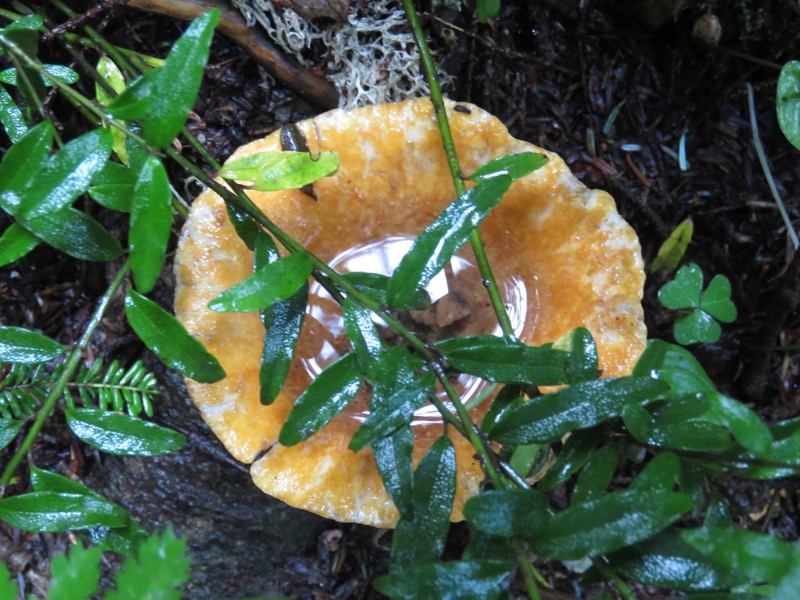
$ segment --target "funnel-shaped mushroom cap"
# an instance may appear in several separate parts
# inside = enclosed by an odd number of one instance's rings
[[[256,313],[220,313],[207,309],[208,302],[252,273],[252,256],[229,223],[222,200],[208,190],[195,200],[181,238],[176,261],[176,315],[218,358],[228,377],[212,385],[187,382],[192,398],[210,427],[238,460],[250,464],[254,481],[262,490],[292,505],[341,521],[392,527],[399,516],[383,487],[369,447],[355,454],[347,446],[368,408],[368,398],[360,398],[309,440],[288,448],[278,444],[279,431],[293,403],[319,370],[347,350],[336,306],[320,289],[312,287],[311,303],[287,383],[274,404],[264,407],[259,400],[259,368],[264,329]],[[462,169],[467,174],[496,156],[527,151],[542,152],[550,158],[546,166],[514,184],[481,227],[481,233],[520,339],[532,345],[552,342],[577,327],[589,328],[597,343],[603,377],[629,374],[644,347],[646,335],[641,306],[644,273],[638,240],[606,192],[589,190],[570,173],[560,156],[515,139],[497,119],[473,105],[448,103],[448,112]],[[306,248],[341,271],[354,270],[390,273],[403,250],[455,196],[430,101],[420,99],[343,111],[338,109],[298,124],[312,151],[337,151],[341,165],[337,174],[314,184],[317,202],[298,190],[249,194],[262,211]],[[451,280],[460,282],[455,304],[439,315],[415,314],[412,319],[443,331],[475,334],[495,331],[490,308],[467,251],[452,266]],[[477,491],[483,475],[469,444],[453,433],[459,476],[453,520],[461,519],[463,503]],[[442,431],[440,421],[429,413],[414,422],[416,462]],[[281,148],[277,132],[237,150],[234,157]],[[464,394],[474,393],[477,382],[464,381]]]

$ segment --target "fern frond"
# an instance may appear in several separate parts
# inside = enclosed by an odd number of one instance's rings
[[[77,400],[84,407],[96,406],[104,410],[126,411],[134,417],[143,412],[148,416],[153,415],[152,398],[158,391],[156,377],[147,371],[141,361],[137,361],[127,370],[115,360],[105,367],[102,359],[97,359],[89,366],[82,366],[65,388],[63,400],[68,407],[74,408]],[[41,365],[0,364],[0,418],[21,419],[33,413],[43,402],[52,387],[58,380],[63,370],[63,362],[48,370]]]

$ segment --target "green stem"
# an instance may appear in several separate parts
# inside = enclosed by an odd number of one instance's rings
[[[622,597],[626,600],[637,600],[637,597],[627,584],[604,562],[602,558],[591,559],[593,566],[599,570],[605,578],[613,582]]]
[[[424,73],[430,88],[431,98],[447,161],[457,196],[462,196],[466,190],[439,82],[435,65],[412,0],[403,0],[403,5],[417,45],[419,49]],[[488,259],[479,231],[475,228],[470,237],[470,241],[479,271],[483,279],[493,308],[506,340],[512,341],[516,339],[511,321]]]
[[[77,369],[96,329],[99,325],[114,295],[123,282],[130,268],[129,261],[126,260],[112,281],[99,303],[76,346],[68,354],[64,368],[55,384],[51,389],[42,407],[38,412],[32,425],[17,451],[12,457],[0,477],[0,490],[8,485],[13,475],[23,458],[31,448],[36,437],[51,414],[62,395],[72,376]]]

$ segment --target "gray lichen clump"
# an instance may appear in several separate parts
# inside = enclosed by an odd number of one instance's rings
[[[326,19],[307,20],[290,8],[278,8],[270,0],[233,0],[233,4],[241,11],[250,26],[259,25],[273,41],[305,66],[323,69],[327,77],[339,91],[341,108],[395,101],[429,94],[428,86],[421,74],[419,56],[402,10],[395,0],[376,0],[361,7],[353,2],[344,19],[337,21]],[[442,76],[445,83],[450,79],[446,76]]]

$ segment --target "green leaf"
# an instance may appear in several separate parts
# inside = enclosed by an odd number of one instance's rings
[[[467,241],[493,207],[499,203],[513,181],[509,175],[503,174],[473,187],[451,203],[417,238],[392,275],[386,292],[388,305],[394,308],[407,308],[408,304],[441,270]]]
[[[707,313],[701,310],[696,310],[686,316],[678,319],[674,322],[674,335],[677,342],[682,345],[687,345],[695,343],[714,343],[719,340],[721,333],[721,327],[713,317]]]
[[[599,432],[591,429],[573,433],[566,441],[559,455],[539,483],[538,488],[545,492],[551,491],[568,480],[574,474],[585,465],[598,442]]]
[[[78,196],[86,191],[90,184],[93,176],[104,166],[110,154],[112,141],[109,131],[99,129],[91,131],[69,142],[59,151],[47,160],[43,168],[33,180],[25,191],[22,200],[16,210],[15,217],[25,224],[31,223],[40,217],[59,212],[73,203]]]
[[[261,312],[261,319],[266,329],[260,367],[260,399],[262,404],[269,405],[275,400],[283,387],[291,367],[297,343],[301,332],[308,300],[309,287],[306,283],[288,299],[276,302]],[[256,270],[264,264],[275,262],[280,258],[276,245],[270,236],[259,231],[254,240],[255,253],[254,257]]]
[[[436,346],[444,355],[449,364],[460,371],[471,374],[490,381],[509,383],[524,383],[536,385],[554,385],[568,383],[571,358],[569,353],[547,346],[531,347],[517,341],[508,341],[498,337],[489,335],[452,338],[438,342]]]
[[[768,426],[756,413],[748,408],[742,403],[734,399],[719,393],[705,394],[711,405],[711,411],[707,418],[712,422],[723,426],[729,429],[739,443],[758,457],[767,457],[773,446],[773,438]]]
[[[112,454],[146,456],[165,454],[179,449],[185,445],[186,440],[183,435],[171,429],[124,414],[110,412],[100,409],[67,409],[65,413],[69,427],[77,437],[102,451]]]
[[[202,383],[213,383],[225,377],[225,373],[219,363],[204,347],[200,341],[190,335],[179,321],[154,302],[131,290],[125,298],[125,311],[129,324],[140,338],[164,363],[181,374]]]
[[[98,548],[85,549],[79,545],[75,545],[70,549],[69,554],[60,554],[51,561],[51,572],[52,578],[50,588],[48,592],[48,600],[82,600],[90,598],[98,589],[100,574],[99,564],[102,557],[102,550]]]
[[[146,537],[147,539],[148,532],[141,527],[130,518],[128,524],[123,527],[110,528],[103,526],[92,527],[81,531],[81,535],[86,541],[103,549],[125,556],[131,556]]]
[[[441,436],[434,442],[420,461],[414,475],[413,506],[413,518],[400,518],[394,533],[391,556],[392,572],[403,570],[410,565],[437,560],[443,552],[456,488],[456,467],[455,450],[447,434]]]
[[[122,249],[117,239],[110,234],[101,224],[87,215],[71,207],[67,207],[55,213],[42,215],[33,219],[20,219],[20,223],[27,229],[43,241],[55,248],[77,259],[92,261],[107,261],[116,259],[121,253]]]
[[[629,376],[616,379],[595,380],[577,383],[554,393],[535,398],[506,413],[488,432],[492,438],[503,443],[523,444],[551,442],[574,430],[590,428],[611,418],[619,416],[628,404],[638,404],[653,399],[668,387],[665,383],[646,377]]]
[[[586,329],[581,327],[570,332],[555,342],[552,346],[554,350],[563,350],[570,353],[567,366],[569,383],[574,383],[596,379],[600,376],[599,361],[596,344],[590,332]]]
[[[499,600],[507,596],[508,584],[513,566],[510,562],[499,560],[462,560],[453,562],[421,564],[382,576],[374,581],[374,586],[377,591],[393,599],[412,600],[428,600],[432,598],[439,600]]]
[[[23,113],[8,93],[4,87],[0,86],[0,120],[12,144],[18,142],[27,130],[27,125]]]
[[[42,66],[45,71],[57,79],[67,84],[71,84],[76,83],[79,79],[78,73],[71,69],[63,65],[53,64],[43,64]],[[3,83],[14,86],[18,85],[17,68],[10,68],[0,72],[0,83]],[[54,85],[48,77],[42,75],[39,79],[43,86],[48,87]]]
[[[662,530],[692,508],[692,499],[682,493],[633,489],[609,494],[587,502],[575,505],[559,513],[536,529],[530,539],[531,548],[541,556],[563,560],[576,560],[586,557],[602,555],[646,539]]]
[[[412,456],[415,440],[411,426],[402,426],[389,436],[374,441],[372,447],[375,463],[385,488],[398,510],[402,518],[412,519],[414,515],[413,492],[413,480],[414,474]]]
[[[145,599],[162,600],[179,600],[184,596],[178,588],[189,579],[190,560],[187,554],[187,542],[177,538],[169,527],[162,535],[153,534],[137,547],[136,556],[128,558],[117,576],[115,589],[108,590],[104,600],[141,600]]]
[[[777,587],[775,591],[771,596],[771,600],[793,600],[797,594],[797,590],[800,589],[800,545],[795,543],[793,548],[790,567],[784,576],[777,582]]]
[[[731,284],[727,277],[720,275],[716,275],[711,281],[702,296],[700,303],[700,307],[702,310],[721,322],[728,323],[733,322],[737,316],[737,310],[735,305],[730,298],[731,292]]]
[[[676,397],[690,394],[694,395],[701,392],[716,392],[715,386],[695,357],[685,348],[659,340],[650,340],[645,351],[636,364],[633,374],[637,376],[651,376],[670,384],[670,396]]]
[[[373,321],[372,312],[348,297],[342,306],[345,331],[352,346],[361,371],[369,376],[373,373],[381,356],[385,351],[383,341]]]
[[[615,444],[606,444],[593,453],[579,474],[570,502],[573,505],[593,500],[601,496],[610,484],[618,462],[618,454]]]
[[[533,489],[510,489],[508,490],[493,490],[485,491],[469,499],[466,503],[464,509],[464,516],[470,524],[480,531],[493,536],[506,537],[511,537],[530,534],[545,520],[552,515],[547,496]]]
[[[659,290],[658,297],[664,307],[675,310],[699,308],[703,281],[703,274],[701,268],[697,265],[692,263],[682,267],[677,272],[674,279],[666,284]]]
[[[288,189],[297,189],[333,174],[338,170],[339,164],[338,155],[333,152],[322,152],[315,156],[307,152],[279,151],[255,153],[227,163],[218,174],[224,178],[252,182],[251,188],[258,191],[270,191]]]
[[[35,492],[53,492],[73,494],[91,495],[100,500],[109,501],[81,483],[61,475],[42,469],[32,466],[30,478],[31,485]]]
[[[16,584],[12,580],[8,569],[4,563],[0,561],[0,598],[14,599],[18,597],[18,590]]]
[[[129,239],[131,268],[135,284],[139,292],[146,293],[152,290],[161,272],[172,223],[171,194],[168,177],[165,168],[156,156],[147,159],[139,174],[133,193]]]
[[[247,312],[263,310],[278,301],[289,299],[306,283],[313,269],[313,263],[309,255],[304,252],[298,252],[262,267],[247,278],[221,294],[211,301],[208,306],[212,311]]]
[[[691,216],[680,223],[672,232],[659,249],[657,255],[650,268],[650,272],[656,272],[662,269],[666,269],[668,273],[675,270],[683,257],[693,236],[694,226]]]
[[[322,371],[298,398],[288,415],[280,433],[279,440],[282,445],[291,446],[307,439],[327,424],[346,407],[361,387],[363,377],[353,354],[348,353]]]
[[[796,148],[800,149],[800,61],[789,61],[783,66],[777,83],[776,100],[776,106],[778,121],[781,129],[785,136]]]
[[[651,459],[642,471],[634,480],[630,485],[630,489],[637,489],[653,491],[660,490],[665,491],[669,491],[673,489],[678,481],[681,473],[681,462],[680,458],[671,452],[662,452]]]
[[[425,376],[414,381],[413,386],[401,388],[392,395],[381,402],[376,402],[374,397],[370,407],[370,414],[353,436],[349,445],[350,449],[356,452],[367,446],[372,444],[378,439],[388,435],[401,427],[410,423],[416,410],[421,407],[434,391],[435,375],[429,371]]]
[[[43,122],[31,128],[15,143],[6,152],[0,165],[0,192],[12,191],[17,195],[16,202],[1,201],[0,206],[14,216],[22,193],[40,175],[52,147],[53,139],[53,129],[49,122]]]
[[[348,272],[341,275],[348,280],[362,292],[368,295],[375,300],[382,306],[387,306],[386,295],[386,290],[391,278],[385,275],[365,272]],[[417,292],[408,302],[408,306],[409,310],[421,310],[431,306],[431,300],[427,290],[423,289]]]
[[[193,106],[202,78],[214,29],[219,19],[220,10],[212,9],[195,19],[178,41],[172,46],[163,67],[148,72],[134,82],[112,102],[108,108],[110,113],[121,120],[142,120],[143,134],[148,143],[159,148],[168,146],[183,128],[189,111]]]
[[[477,7],[478,17],[480,21],[484,22],[498,14],[500,7],[500,0],[477,0]]]
[[[0,451],[14,440],[19,433],[24,421],[0,418]]]
[[[504,155],[494,159],[483,165],[474,171],[467,179],[479,183],[485,182],[500,176],[507,175],[514,181],[526,176],[547,164],[548,160],[547,155],[530,152],[523,152],[519,153]]]
[[[777,583],[787,572],[790,566],[793,548],[792,544],[779,539],[773,535],[768,535],[730,527],[705,527],[683,531],[681,535],[685,541],[723,567],[744,573],[752,582]]]
[[[125,510],[109,502],[90,495],[50,492],[35,492],[0,499],[0,518],[13,526],[26,531],[39,532],[58,532],[81,529],[98,525],[113,527],[123,526],[129,518]]]
[[[9,326],[5,327],[0,326],[0,362],[33,364],[47,362],[60,356],[67,348],[44,335],[22,328]]]
[[[7,265],[15,261],[24,256],[34,249],[39,243],[39,239],[17,223],[12,223],[3,233],[0,237],[0,267]]]
[[[728,589],[746,583],[746,577],[730,568],[719,564],[684,541],[679,532],[673,529],[667,529],[652,538],[616,552],[607,558],[610,567],[624,576],[649,585],[672,590],[685,591],[696,591]]]

